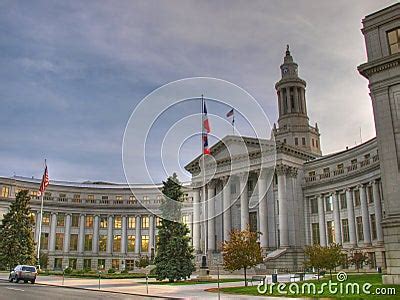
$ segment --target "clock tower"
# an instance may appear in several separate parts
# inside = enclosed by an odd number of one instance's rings
[[[273,134],[274,134],[276,141],[282,142],[313,154],[317,156],[321,156],[320,139],[320,135],[317,123],[314,127],[309,125],[309,119],[307,113],[306,99],[305,94],[306,82],[298,76],[298,65],[294,61],[289,49],[289,45],[287,45],[284,61],[280,67],[281,71],[281,80],[278,81],[275,86],[277,92],[279,113],[278,127],[274,124]]]

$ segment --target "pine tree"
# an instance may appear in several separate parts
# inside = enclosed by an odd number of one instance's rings
[[[30,198],[28,194],[28,190],[21,190],[16,196],[15,202],[13,202],[10,206],[9,212],[5,214],[0,227],[0,263],[3,267],[8,266],[10,269],[19,264],[35,264],[35,245],[33,237],[33,221],[30,216],[30,209],[29,204]]]
[[[162,280],[167,279],[171,282],[184,279],[189,278],[193,271],[195,270],[193,248],[190,244],[189,229],[186,224],[181,223],[181,211],[183,196],[182,187],[175,173],[164,182],[162,191],[165,196],[161,206],[162,216],[161,225],[159,228],[157,250],[155,260],[155,272],[157,280]]]

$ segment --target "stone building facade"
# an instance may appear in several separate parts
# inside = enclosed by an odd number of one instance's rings
[[[267,269],[297,270],[303,268],[304,246],[318,243],[325,246],[331,243],[340,243],[348,256],[355,251],[365,252],[371,260],[366,269],[378,267],[387,268],[386,282],[398,282],[400,272],[400,186],[400,91],[400,3],[382,10],[363,19],[368,58],[368,62],[358,67],[360,73],[369,79],[376,126],[377,137],[355,147],[328,155],[322,155],[319,127],[310,125],[307,112],[306,81],[300,78],[297,64],[288,47],[281,67],[281,78],[276,84],[279,119],[268,139],[228,135],[210,148],[212,159],[204,159],[204,169],[201,155],[186,165],[186,170],[192,174],[192,182],[185,186],[183,221],[190,226],[193,244],[199,262],[202,255],[207,255],[210,266],[220,255],[220,246],[232,229],[250,229],[261,233],[260,242],[266,262],[259,267]],[[128,185],[103,183],[75,183],[51,181],[45,199],[43,234],[43,251],[49,254],[49,268],[59,268],[68,265],[78,268],[132,268],[133,261],[142,255],[153,256],[157,243],[157,210],[162,200],[159,194],[160,186],[135,185],[131,191]],[[35,194],[40,182],[36,179],[3,176],[0,180],[0,212],[6,212],[18,189],[27,189],[31,191],[33,217],[37,220],[40,202]],[[139,202],[154,208],[150,214]],[[36,227],[35,240],[39,239]]]

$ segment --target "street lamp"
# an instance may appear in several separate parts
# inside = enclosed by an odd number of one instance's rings
[[[64,285],[65,272],[66,270],[69,266],[65,266],[63,269],[63,276],[62,281],[62,285]]]

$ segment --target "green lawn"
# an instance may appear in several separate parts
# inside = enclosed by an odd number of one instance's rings
[[[305,283],[314,283],[318,292],[322,285],[327,285],[331,276],[327,275],[323,279],[317,280],[310,280],[299,283],[300,294],[294,294],[289,291],[289,287],[290,283],[287,283],[285,288],[282,289],[287,292],[287,295],[279,293],[277,289],[277,285],[274,286],[271,294],[268,284],[268,290],[265,296],[294,297],[323,297],[338,298],[361,299],[400,299],[400,285],[382,285],[382,274],[352,274],[348,276],[347,280],[342,283],[343,289],[343,293],[340,293],[340,285],[338,285],[338,290],[336,294],[330,292],[328,286],[323,287],[323,293],[317,294],[307,293],[307,284],[304,288],[306,293],[302,293],[302,285]],[[257,286],[250,286],[246,287],[237,287],[221,288],[221,291],[225,293],[248,295],[260,295],[257,290]],[[360,294],[346,294],[345,292],[347,283],[358,283],[360,287]],[[376,295],[376,289],[382,287],[395,289],[395,295]],[[369,289],[370,294],[364,293],[362,290],[363,285],[370,282],[371,286]],[[334,274],[332,282],[341,284],[336,279]],[[291,289],[295,289],[294,285]]]
[[[155,281],[149,282],[149,284],[156,285],[185,285],[204,284],[213,283],[217,284],[217,279],[213,279],[201,281],[194,279],[190,280],[180,281],[178,281],[171,283],[167,281],[159,281],[153,282]],[[227,278],[223,279],[220,279],[220,283],[229,282],[237,282],[244,281],[244,279],[242,278]],[[140,283],[144,283],[146,282],[142,282]]]

